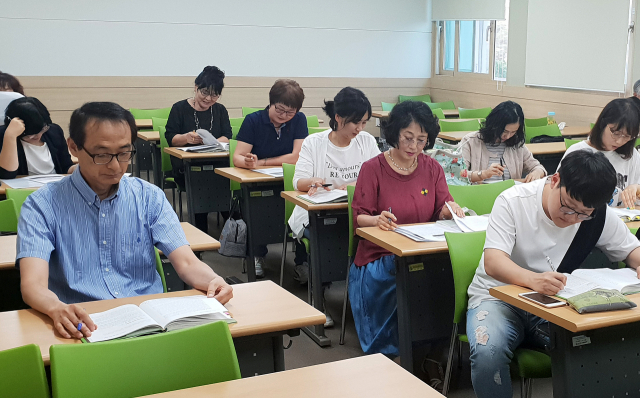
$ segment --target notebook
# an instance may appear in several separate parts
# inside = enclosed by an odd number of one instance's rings
[[[415,241],[420,242],[438,242],[445,241],[445,237],[444,235],[445,229],[436,224],[422,224],[418,225],[406,225],[396,228],[394,231]]]
[[[564,289],[558,292],[557,296],[566,299],[568,299],[583,293],[596,289],[606,289],[618,291],[626,295],[640,292],[640,281],[635,270],[630,268],[611,269],[605,268],[600,269],[576,269],[570,274],[565,274],[567,277],[567,282]]]
[[[214,298],[208,298],[202,295],[183,297],[155,299],[142,302],[139,307],[133,304],[124,305],[103,312],[90,314],[91,318],[98,327],[86,341],[91,342],[97,342],[123,338],[129,338],[168,331],[178,330],[222,320],[228,323],[236,322],[230,315],[226,308]]]
[[[346,190],[335,189],[329,191],[322,189],[317,191],[314,195],[299,195],[298,197],[306,201],[316,204],[328,203],[332,203],[347,202],[348,199]]]

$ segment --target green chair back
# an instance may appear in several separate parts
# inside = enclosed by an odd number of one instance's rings
[[[435,116],[440,120],[444,120],[445,118],[445,116],[443,110],[440,108],[433,108],[431,110],[434,116]]]
[[[307,120],[307,126],[310,127],[319,127],[319,120],[317,115],[308,115],[306,116]]]
[[[478,215],[489,214],[491,211],[495,201],[501,192],[515,185],[515,180],[506,180],[501,182],[489,184],[484,184],[461,186],[456,186],[450,185],[448,188],[455,202],[461,206],[474,210]]]
[[[242,113],[243,117],[245,117],[250,114],[261,110],[264,108],[256,108],[246,107],[242,107]]]
[[[231,125],[232,133],[232,139],[234,139],[235,140],[238,134],[241,127],[242,126],[235,125]]]
[[[539,127],[525,127],[525,133],[526,143],[530,143],[532,138],[544,135],[554,137],[561,137],[561,132],[559,129],[557,124],[548,125]]]
[[[241,117],[237,118],[231,118],[229,119],[231,127],[232,126],[241,126],[244,120],[244,117]]]
[[[156,109],[143,109],[131,108],[129,109],[135,119],[151,119],[154,117],[168,119],[171,107],[166,108]]]
[[[593,129],[593,128],[595,124],[596,123],[590,123],[590,128]]]
[[[398,98],[398,102],[401,102],[409,100],[427,102],[431,102],[431,98],[430,95],[426,94],[426,95],[411,96],[399,95]]]
[[[478,120],[456,121],[445,121],[447,120],[439,120],[440,127],[442,132],[468,131],[476,131],[480,129],[480,123]]]
[[[308,127],[308,131],[309,135],[325,131],[331,129],[328,127]]]
[[[582,141],[584,140],[576,139],[569,139],[565,138],[564,140],[566,149],[568,149],[573,145]]]
[[[17,233],[18,216],[16,207],[14,199],[8,199],[6,200],[0,201],[0,232]]]
[[[13,199],[15,207],[16,214],[19,219],[20,213],[22,205],[28,196],[32,193],[36,191],[36,189],[20,189],[6,188],[6,199]]]
[[[458,324],[464,320],[466,315],[468,300],[467,290],[472,281],[482,255],[485,241],[486,233],[484,230],[479,232],[463,233],[457,233],[445,232],[445,237],[449,250],[454,282],[454,288],[455,306],[453,323]]]
[[[434,103],[426,101],[427,105],[432,109],[437,108],[449,110],[456,109],[455,105],[453,101],[449,101]]]
[[[162,127],[166,127],[166,126],[168,119],[162,118],[152,117],[152,127],[153,131],[159,131],[159,128]]]
[[[91,396],[96,398],[107,397],[111,398],[141,396],[176,390],[237,379],[241,376],[234,346],[227,323],[221,321],[191,328],[148,336],[97,343],[52,345],[50,349],[51,367],[51,377],[54,397],[70,397]]]
[[[282,163],[283,170],[284,188],[285,191],[292,191],[296,189],[293,185],[293,180],[295,172],[295,164]],[[284,221],[286,225],[295,207],[295,204],[289,201],[285,201],[285,217]]]
[[[525,127],[540,127],[548,125],[548,121],[547,117],[542,117],[540,118],[530,119],[524,118],[524,123]]]
[[[166,280],[164,272],[162,263],[158,249],[154,247],[156,262],[156,268],[161,278],[163,287],[163,291],[165,294],[168,290],[167,289]]]
[[[50,394],[41,352],[38,346],[33,344],[23,346],[3,351],[0,351],[0,395],[5,397],[49,398]]]
[[[484,108],[472,109],[458,108],[459,112],[459,118],[463,118],[461,119],[467,118],[471,119],[472,118],[486,118],[491,112],[492,108],[491,107],[488,107]]]
[[[355,186],[351,185],[347,185],[348,201],[348,206],[349,228],[349,235],[348,256],[354,259],[357,248],[358,241],[355,236],[355,231],[353,219],[353,211],[352,206],[355,190]]]
[[[381,105],[382,111],[391,111],[396,104],[394,103],[381,102]]]
[[[237,145],[237,140],[233,139],[229,141],[229,157],[230,167],[235,167],[233,160],[234,153]],[[232,193],[241,189],[240,183],[232,180],[230,180],[230,189]]]

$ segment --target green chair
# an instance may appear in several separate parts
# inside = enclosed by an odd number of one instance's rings
[[[152,122],[152,127],[153,131],[159,131],[159,128],[162,127],[166,128],[166,126],[168,119],[162,118],[153,117],[151,118]]]
[[[331,129],[328,127],[308,127],[308,131],[309,135],[325,131]]]
[[[151,119],[154,117],[168,119],[171,107],[156,109],[144,109],[130,108],[129,111],[131,112],[135,119]]]
[[[491,107],[488,107],[484,108],[472,109],[458,108],[459,112],[459,118],[463,119],[466,118],[470,119],[475,118],[486,118],[491,112],[492,108]]]
[[[179,212],[178,210],[179,219],[182,220],[182,194],[185,190],[185,188],[181,186],[176,182],[172,172],[173,172],[170,157],[164,150],[168,145],[166,138],[166,128],[163,126],[158,126],[158,129],[160,137],[161,170],[163,176],[161,186],[163,190],[168,188],[172,189],[172,196],[174,208],[175,211],[175,191],[178,190],[178,194]]]
[[[557,124],[548,125],[539,127],[525,127],[525,135],[526,143],[530,143],[533,138],[544,135],[552,137],[560,137],[562,136]]]
[[[316,115],[309,115],[311,116],[306,116],[307,122],[307,126],[310,127],[318,127],[320,126],[318,116]]]
[[[48,384],[41,352],[38,346],[34,344],[30,344],[21,347],[0,351],[0,396],[6,397],[50,398],[50,396]]]
[[[582,141],[584,140],[576,139],[569,139],[565,138],[564,140],[566,149],[568,149],[573,145]]]
[[[524,118],[524,123],[525,127],[542,127],[547,125],[548,121],[547,117],[541,117],[543,118],[530,119]]]
[[[32,193],[36,191],[36,189],[20,189],[6,188],[6,199],[13,199],[15,205],[15,209],[17,218],[21,217],[20,216],[20,211],[23,204],[27,197]]]
[[[453,101],[448,101],[435,103],[429,102],[425,102],[431,109],[438,108],[445,110],[449,110],[456,109],[455,105]]]
[[[447,120],[439,120],[440,127],[442,132],[468,131],[476,131],[480,129],[480,122],[477,120],[455,121],[445,121]]]
[[[235,167],[233,159],[235,151],[237,144],[237,140],[233,139],[229,141],[229,157],[230,167]],[[239,182],[234,181],[230,179],[230,188],[232,196],[233,198],[234,193],[240,191],[241,187]]]
[[[486,233],[482,231],[469,233],[455,233],[445,232],[445,236],[449,250],[451,261],[454,284],[455,307],[453,319],[453,327],[442,394],[446,395],[449,389],[452,371],[453,358],[457,350],[460,359],[462,342],[468,343],[468,336],[464,333],[458,333],[459,326],[465,321],[466,317],[468,298],[467,290],[472,281],[482,255],[485,241]],[[551,361],[549,356],[543,352],[527,349],[519,348],[515,350],[512,365],[517,366],[517,373],[521,379],[521,397],[531,397],[532,379],[539,378],[551,377]]]
[[[17,233],[18,217],[15,202],[13,199],[9,199],[0,201],[0,232],[13,233]]]
[[[238,134],[241,127],[242,126],[232,125],[231,124],[232,134],[232,139],[234,139],[235,140]]]
[[[396,104],[394,103],[381,102],[381,105],[382,111],[391,111]]]
[[[245,117],[250,114],[259,111],[264,109],[262,108],[256,108],[246,107],[242,107],[242,113],[243,117]]]
[[[163,292],[166,293],[168,292],[166,282],[166,280],[161,259],[159,250],[158,249],[154,247],[156,262],[156,268],[161,278],[163,286]]]
[[[593,129],[593,128],[595,124],[596,123],[590,123],[590,128]]]
[[[241,117],[237,118],[231,118],[229,119],[231,127],[232,126],[236,126],[240,127],[242,124],[244,120],[244,117]]]
[[[515,185],[515,181],[511,179],[500,182],[491,184],[484,184],[461,186],[448,186],[450,193],[457,204],[475,211],[477,215],[489,214],[497,197],[505,190]]]
[[[415,101],[430,102],[431,102],[431,98],[430,95],[426,94],[426,95],[411,96],[399,95],[398,98],[398,102],[401,102],[409,100]]]
[[[431,110],[434,116],[435,116],[440,120],[444,120],[445,118],[445,116],[443,110],[440,108],[433,108]]]
[[[140,396],[176,390],[237,379],[241,377],[233,341],[230,334],[228,325],[224,322],[215,322],[209,324],[161,334],[98,343],[53,345],[50,349],[51,367],[51,377],[54,397],[73,397],[90,396],[95,398],[108,397],[112,398]]]
[[[348,203],[349,231],[348,256],[346,279],[343,301],[343,306],[341,322],[341,328],[339,344],[343,346],[346,327],[346,315],[348,300],[348,296],[349,274],[352,262],[355,257],[358,244],[358,240],[355,234],[355,230],[353,222],[353,211],[352,206],[355,190],[355,186],[351,185],[347,185]]]

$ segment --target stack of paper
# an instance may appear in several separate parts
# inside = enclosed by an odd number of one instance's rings
[[[471,232],[486,231],[488,224],[489,219],[488,216],[467,216],[463,218],[457,216],[451,208],[447,202],[448,209],[451,213],[456,224],[462,232]]]
[[[275,167],[271,168],[253,169],[252,170],[252,171],[268,175],[274,177],[278,177],[282,178],[283,176],[283,171],[282,167]]]
[[[228,144],[224,143],[220,143],[213,145],[202,145],[187,147],[179,147],[176,149],[187,152],[200,153],[219,152],[223,152],[228,151]]]
[[[624,221],[626,222],[640,220],[640,210],[632,210],[625,208],[610,208],[616,215]]]
[[[345,202],[348,200],[347,195],[347,191],[345,190],[336,189],[328,191],[323,189],[317,191],[314,195],[299,195],[298,197],[302,199],[315,204],[328,203],[334,203]]]
[[[65,177],[64,175],[54,174],[49,175],[35,175],[22,178],[14,179],[0,180],[11,188],[17,189],[30,188],[39,188],[43,186],[48,183],[53,182],[59,181]]]
[[[401,227],[397,227],[394,231],[415,241],[420,242],[430,242],[445,241],[444,232],[446,231],[442,227],[436,224],[421,224],[419,225],[406,225]]]

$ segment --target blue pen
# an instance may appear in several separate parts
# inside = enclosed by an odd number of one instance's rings
[[[80,322],[77,327],[77,330],[80,331],[81,331],[83,325],[82,322]]]

